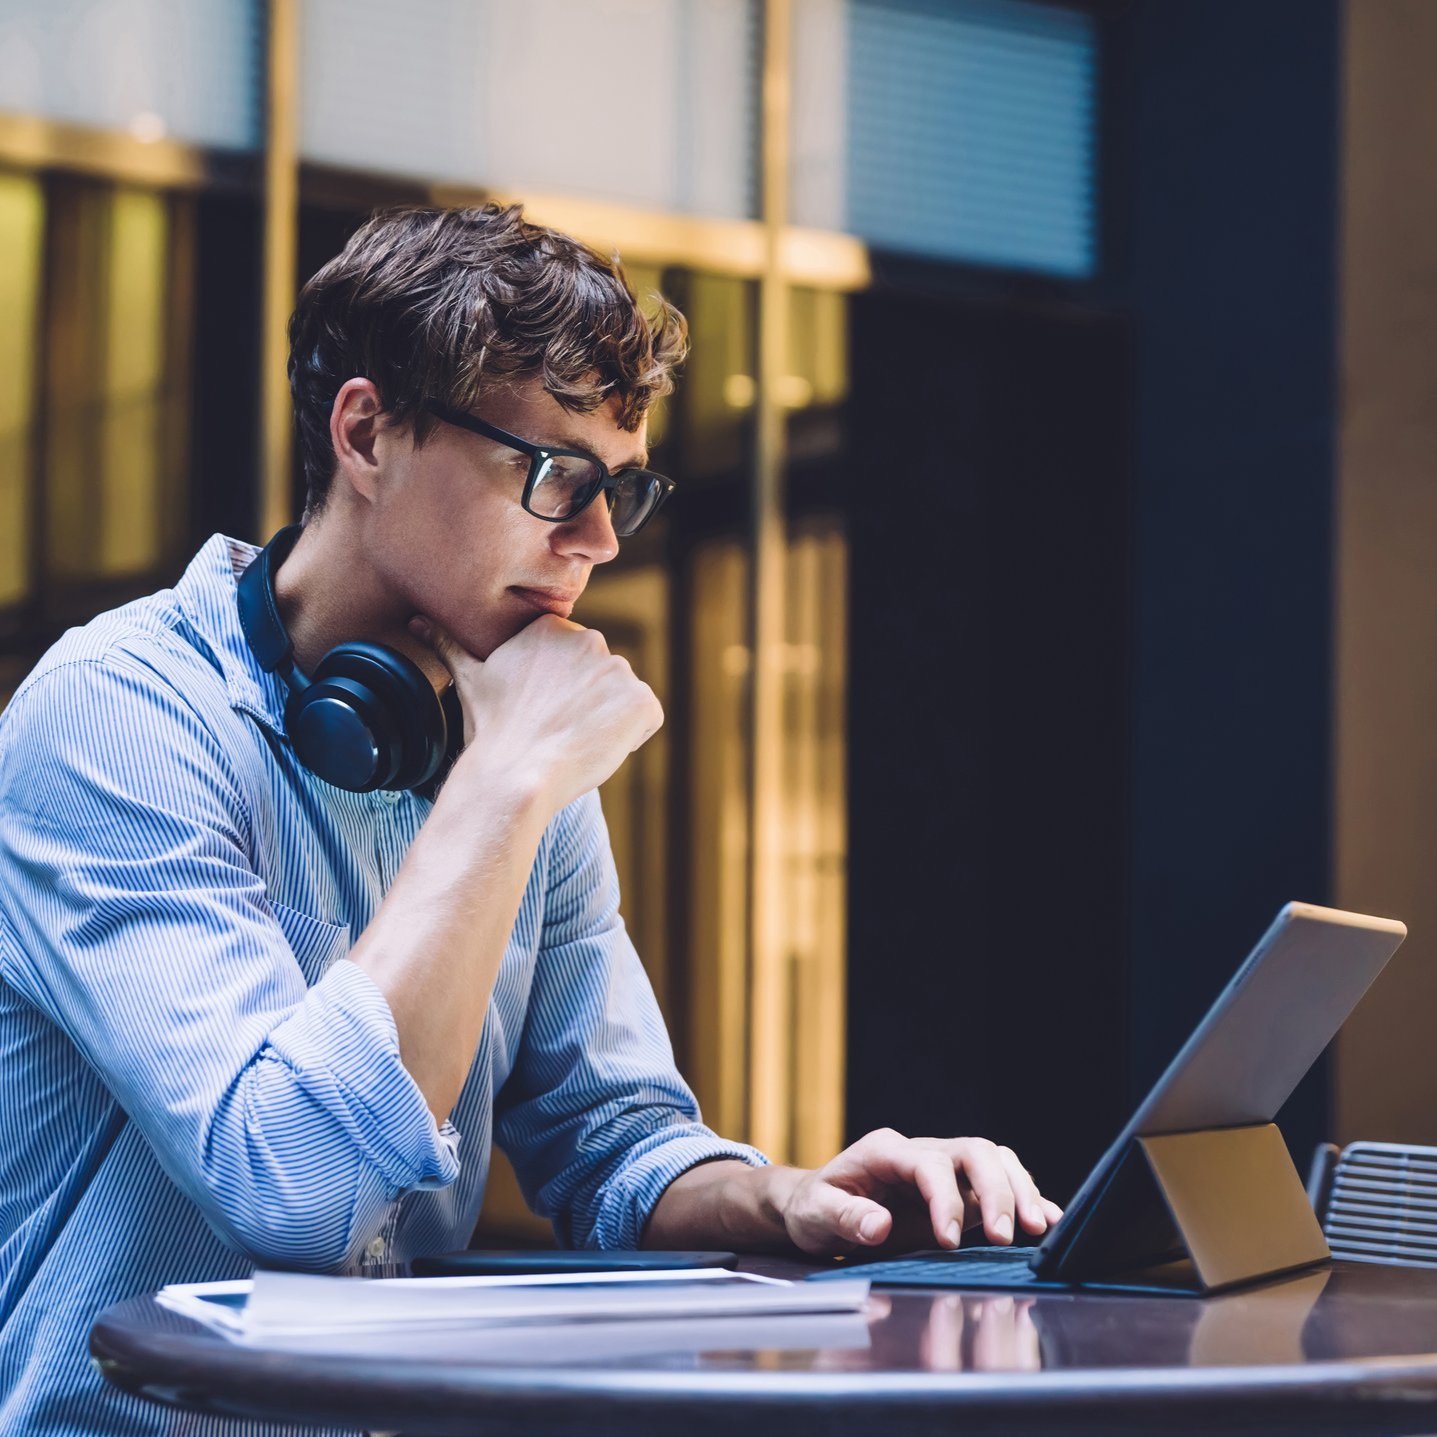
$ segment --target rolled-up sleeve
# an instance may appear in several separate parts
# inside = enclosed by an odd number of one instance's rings
[[[7,712],[0,752],[0,956],[6,979],[69,1037],[145,1136],[169,1176],[196,1203],[220,1238],[260,1263],[327,1269],[352,1261],[401,1191],[451,1183],[458,1173],[454,1130],[439,1127],[400,1059],[396,1028],[385,999],[362,969],[344,959],[349,930],[310,919],[306,939],[321,976],[310,987],[251,858],[251,817],[231,758],[173,686],[138,660],[122,655],[60,666],[26,686]]]
[[[702,1123],[695,1098],[675,1068],[671,1046],[649,982],[619,915],[618,883],[597,793],[566,808],[554,825],[541,944],[517,1066],[498,1098],[496,1131],[532,1208],[553,1222],[560,1241],[574,1247],[637,1248],[649,1216],[664,1190],[681,1173],[701,1162],[728,1157],[759,1166],[767,1160],[754,1148],[722,1139]]]

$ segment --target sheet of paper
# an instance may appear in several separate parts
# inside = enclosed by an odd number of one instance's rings
[[[692,1366],[700,1354],[809,1350],[864,1350],[870,1345],[869,1324],[863,1312],[854,1312],[649,1319],[523,1323],[512,1325],[469,1324],[438,1327],[368,1329],[245,1336],[242,1345],[260,1350],[372,1357],[382,1361],[413,1359],[427,1362],[535,1367],[593,1366],[620,1360],[662,1366]]]
[[[673,1270],[618,1271],[563,1274],[517,1274],[415,1279],[385,1279],[388,1291],[438,1284],[440,1289],[524,1286],[566,1286],[644,1282],[699,1281],[728,1278],[734,1275],[729,1269],[677,1269]],[[218,1330],[238,1333],[245,1328],[246,1309],[254,1286],[253,1278],[193,1284],[170,1284],[155,1295],[161,1304]],[[779,1280],[749,1275],[750,1280],[785,1285]],[[271,1278],[282,1274],[270,1273]]]

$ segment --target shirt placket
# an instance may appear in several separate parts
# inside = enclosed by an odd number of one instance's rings
[[[383,901],[412,838],[413,819],[409,794],[392,790],[376,790],[371,796],[373,811],[373,850],[380,881],[379,902]],[[404,1265],[395,1258],[395,1237],[404,1201],[402,1196],[391,1204],[379,1231],[366,1246],[361,1263],[361,1274],[368,1277],[406,1276]]]
[[[361,1275],[367,1277],[385,1277],[402,1275],[402,1265],[393,1258],[395,1237],[402,1205],[402,1197],[390,1205],[379,1231],[367,1244],[360,1262]]]

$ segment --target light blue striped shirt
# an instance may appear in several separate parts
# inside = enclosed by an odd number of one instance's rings
[[[479,1049],[451,1121],[437,1126],[400,1059],[395,1024],[380,990],[344,955],[375,912],[432,804],[414,794],[340,792],[303,770],[283,734],[284,685],[258,668],[239,629],[234,579],[255,550],[215,535],[175,586],[73,629],[45,656],[0,718],[0,1434],[228,1434],[297,1430],[176,1414],[107,1387],[88,1360],[87,1328],[100,1308],[171,1282],[244,1277],[257,1265],[355,1273],[466,1244],[482,1202],[493,1139],[511,1156],[527,1198],[570,1246],[634,1247],[660,1192],[679,1173],[708,1158],[764,1159],[704,1128],[619,913],[617,881],[596,793],[569,805],[545,830],[497,980]]]

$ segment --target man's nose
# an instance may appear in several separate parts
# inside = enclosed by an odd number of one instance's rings
[[[581,558],[592,564],[607,562],[615,558],[619,551],[619,540],[614,530],[605,494],[600,493],[577,517],[555,526],[553,545],[557,553],[569,556]]]

